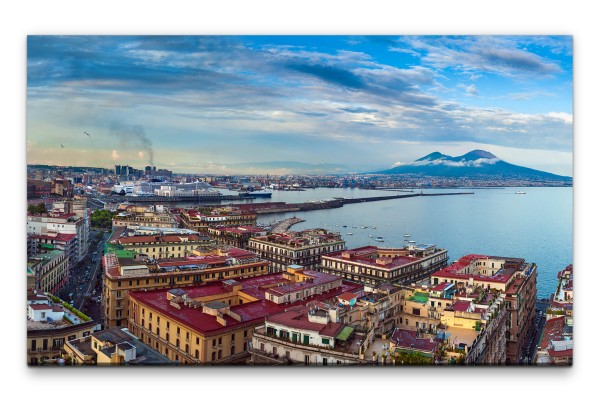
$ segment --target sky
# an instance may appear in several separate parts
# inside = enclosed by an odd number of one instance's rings
[[[124,163],[140,169],[149,164],[183,173],[225,173],[262,172],[248,167],[255,163],[275,161],[334,164],[334,168],[358,172],[375,171],[410,162],[435,151],[456,157],[475,149],[487,150],[506,162],[563,175],[573,176],[573,74],[572,36],[27,36],[27,98],[26,133],[27,164],[41,164],[110,167]]]

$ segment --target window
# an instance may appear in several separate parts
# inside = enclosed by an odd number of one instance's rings
[[[199,345],[199,337],[196,337],[196,345]]]
[[[330,344],[330,340],[327,338],[322,338],[322,344],[330,345],[328,344]]]
[[[218,359],[221,359],[222,357],[222,350],[219,350],[217,355]]]
[[[235,345],[233,345],[231,346],[230,355],[234,355],[235,353]]]
[[[212,353],[211,360],[214,361],[215,361],[216,355],[217,354],[213,351]]]
[[[168,320],[166,323],[166,328],[169,329],[170,327],[170,323]]]
[[[213,347],[216,346],[216,339],[213,339],[212,341],[212,345]]]
[[[310,365],[310,357],[309,355],[305,355],[305,364],[306,366]]]
[[[218,339],[218,344],[221,345],[222,345],[222,339],[220,336]]]
[[[235,333],[231,335],[231,341],[233,342],[235,339]]]
[[[97,340],[94,340],[94,348],[97,349],[98,349],[97,342]]]

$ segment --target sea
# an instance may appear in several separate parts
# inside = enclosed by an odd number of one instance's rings
[[[557,272],[573,262],[573,189],[569,187],[528,187],[524,188],[506,187],[507,188],[423,189],[425,193],[473,192],[474,194],[442,196],[405,198],[345,205],[341,208],[311,211],[259,215],[258,223],[269,223],[295,216],[306,220],[291,227],[292,231],[320,227],[341,233],[348,248],[372,245],[391,247],[403,247],[407,238],[419,244],[432,244],[448,250],[449,263],[467,254],[477,254],[522,258],[538,266],[537,298],[547,298],[555,291],[557,284]],[[354,198],[392,195],[410,193],[396,191],[341,188],[315,188],[302,191],[274,191],[271,198],[257,199],[253,202],[282,202],[295,203],[331,199],[335,197]],[[384,242],[374,241],[377,236],[383,237]],[[224,195],[235,192],[219,189]]]

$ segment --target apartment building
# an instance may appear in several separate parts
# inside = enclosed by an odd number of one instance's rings
[[[189,287],[130,292],[128,328],[138,338],[172,360],[185,364],[211,364],[244,362],[249,356],[249,346],[254,328],[264,325],[265,318],[295,306],[332,297],[343,292],[357,288],[357,284],[345,284],[337,277],[291,267],[288,272],[268,274],[254,277],[218,281]]]
[[[345,242],[339,233],[335,233],[322,229],[311,229],[298,232],[290,231],[284,233],[272,234],[249,239],[248,249],[257,253],[263,258],[272,262],[272,272],[276,272],[285,270],[286,266],[293,264],[303,266],[308,269],[316,270],[321,264],[321,259],[322,255],[338,251],[342,251],[346,249]]]
[[[104,323],[107,328],[123,326],[127,323],[129,300],[127,295],[131,291],[148,290],[181,287],[225,279],[251,277],[268,273],[269,262],[260,259],[256,254],[232,247],[228,249],[217,249],[200,252],[194,251],[192,255],[179,258],[145,260],[135,259],[133,252],[125,253],[120,257],[114,253],[108,253],[103,256],[102,262],[104,270],[103,291],[102,303],[104,312]]]
[[[244,210],[234,207],[221,207],[217,208],[206,208],[201,211],[193,209],[184,209],[180,211],[180,215],[182,227],[204,233],[208,233],[209,228],[220,227],[249,226],[255,226],[257,221],[257,215],[255,211],[249,210]]]
[[[447,250],[438,248],[434,245],[409,245],[402,248],[381,248],[373,246],[367,246],[348,250],[338,251],[322,256],[322,261],[319,270],[326,273],[337,275],[346,279],[374,286],[378,286],[385,283],[404,284],[414,283],[429,277],[434,272],[447,265]]]

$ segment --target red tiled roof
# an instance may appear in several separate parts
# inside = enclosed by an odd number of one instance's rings
[[[329,299],[343,292],[357,288],[357,284],[347,283],[343,286],[292,304],[278,304],[264,299],[264,290],[259,288],[275,284],[284,280],[281,272],[242,279],[235,279],[242,284],[242,292],[259,300],[239,305],[231,306],[230,310],[242,317],[242,323],[225,314],[226,327],[216,321],[216,317],[203,313],[201,309],[190,308],[182,305],[180,309],[173,307],[167,299],[166,295],[170,288],[147,291],[136,291],[127,293],[131,298],[149,306],[177,321],[195,330],[208,335],[212,335],[222,331],[226,331],[239,326],[254,326],[264,322],[265,317],[280,312],[294,305],[302,305],[310,301]],[[232,289],[219,282],[213,282],[198,286],[181,287],[191,299],[221,294],[225,295]]]
[[[408,265],[420,260],[422,259],[409,256],[395,256],[391,258],[387,257],[384,259],[392,261],[387,264],[382,264],[376,263],[377,257],[380,253],[385,253],[386,248],[379,248],[375,246],[366,246],[348,250],[336,251],[323,256],[324,258],[331,259],[337,259],[355,262],[381,268],[390,269]],[[349,257],[342,256],[345,254],[349,255]]]
[[[172,235],[156,236],[152,235],[136,236],[130,236],[116,239],[115,242],[121,244],[144,243],[162,243],[183,242],[184,237],[191,242],[200,240],[199,236],[192,234],[183,234],[181,235]]]
[[[397,347],[406,349],[410,350],[411,349],[418,351],[430,353],[434,353],[439,343],[439,339],[433,339],[433,341],[428,338],[416,338],[416,331],[414,331],[396,328],[390,338],[390,343],[392,343]]]
[[[562,336],[565,319],[565,316],[561,316],[561,317],[549,319],[546,322],[541,340],[539,346],[543,349],[549,349],[551,340],[562,340]]]
[[[466,312],[469,308],[471,304],[471,301],[458,300],[448,308],[451,310],[462,312]]]
[[[30,307],[34,310],[51,310],[52,308],[52,306],[48,304],[30,304],[29,307]]]
[[[342,300],[349,301],[353,299],[358,297],[358,295],[354,293],[350,292],[345,292],[337,296],[337,298]]]
[[[568,356],[573,356],[573,349],[569,349],[565,350],[557,351],[552,348],[551,347],[548,351],[549,356],[556,358]]]

